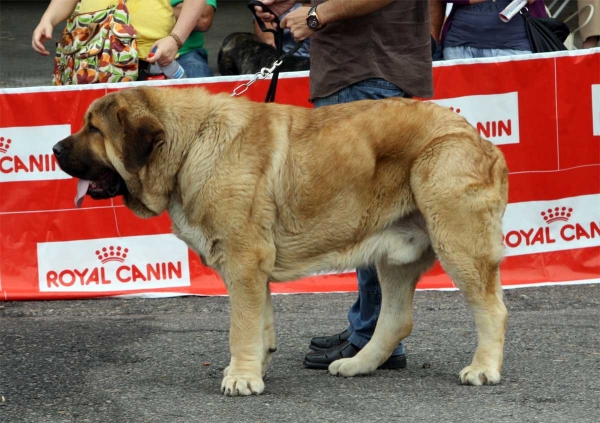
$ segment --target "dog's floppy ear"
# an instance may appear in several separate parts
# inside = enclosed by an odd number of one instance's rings
[[[154,148],[165,142],[165,132],[163,127],[156,117],[146,112],[131,116],[128,107],[121,107],[117,112],[117,117],[123,128],[124,133],[123,146],[123,163],[126,170],[132,173],[137,173],[146,165]]]

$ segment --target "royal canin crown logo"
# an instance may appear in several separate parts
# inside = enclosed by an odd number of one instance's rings
[[[63,139],[71,134],[71,125],[45,125],[43,126],[11,127],[0,127],[0,182],[18,182],[65,179],[71,179],[71,176],[62,171],[54,154],[52,148],[58,140]]]
[[[186,244],[171,234],[158,234],[141,236],[104,238],[67,241],[37,243],[37,263],[40,292],[113,292],[170,288],[190,286],[189,250]]]
[[[153,262],[140,262],[133,256],[126,260],[131,254],[130,248],[124,247],[117,244],[109,245],[92,250],[101,264],[78,268],[51,269],[46,274],[47,288],[78,286],[122,284],[141,283],[157,283],[161,281],[182,279],[183,275],[183,263],[179,260],[161,260]]]
[[[550,208],[545,211],[541,211],[541,215],[546,223],[549,224],[557,221],[561,221],[568,222],[573,212],[573,208],[561,207],[555,207],[554,209]]]
[[[8,151],[15,144],[11,138],[0,137],[0,169],[0,173],[5,174],[10,174],[47,173],[51,173],[59,170],[58,162],[55,156],[49,153],[37,154],[21,154],[14,151]]]
[[[600,222],[593,220],[588,220],[582,216],[577,216],[574,211],[575,207],[565,206],[551,206],[538,213],[546,224],[535,227],[515,229],[511,230],[504,234],[503,239],[506,246],[510,248],[526,247],[535,246],[536,244],[545,245],[560,243],[569,243],[575,241],[593,240],[600,236]]]
[[[127,257],[129,250],[128,248],[123,248],[120,246],[116,247],[112,246],[107,247],[103,247],[101,250],[97,250],[95,253],[98,259],[103,264],[110,262],[123,262]]]
[[[11,145],[12,141],[11,139],[5,139],[4,137],[0,137],[0,153],[4,154],[7,153]]]

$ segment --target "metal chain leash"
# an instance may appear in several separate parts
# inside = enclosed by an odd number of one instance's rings
[[[261,2],[258,0],[251,0],[248,5],[260,27],[263,32],[270,32],[274,34],[277,54],[281,56],[272,64],[271,68],[264,67],[258,72],[254,76],[251,80],[235,88],[230,96],[238,96],[246,92],[252,84],[253,84],[259,79],[265,79],[272,76],[271,84],[269,88],[265,102],[271,102],[275,101],[275,94],[279,77],[279,71],[277,68],[289,57],[296,53],[303,44],[304,40],[297,42],[295,46],[287,52],[283,54],[283,31],[278,17]],[[257,17],[255,6],[260,6],[262,10],[269,13],[274,16],[274,20],[277,29],[268,29],[263,21]]]
[[[258,72],[254,76],[251,80],[244,84],[240,85],[235,88],[230,96],[238,96],[246,92],[251,85],[259,79],[265,79],[272,75],[276,68],[282,64],[282,60],[276,60],[271,68],[264,67]]]

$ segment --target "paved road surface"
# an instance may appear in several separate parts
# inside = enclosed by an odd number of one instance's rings
[[[600,421],[600,284],[526,289],[506,291],[510,317],[502,385],[491,387],[467,387],[457,384],[457,373],[470,361],[475,345],[474,325],[461,296],[456,292],[418,292],[416,296],[414,333],[407,339],[408,369],[379,371],[370,376],[347,379],[330,376],[326,372],[304,369],[301,363],[311,336],[332,333],[345,327],[345,314],[355,294],[333,294],[276,296],[274,300],[279,347],[266,380],[266,392],[261,397],[225,398],[219,392],[222,370],[228,363],[228,342],[229,306],[227,298],[186,297],[170,299],[100,300],[53,302],[0,302],[0,393],[6,400],[0,407],[0,421],[8,423],[99,422],[103,423],[174,422],[315,422],[336,421],[359,422],[558,422],[579,423]]]

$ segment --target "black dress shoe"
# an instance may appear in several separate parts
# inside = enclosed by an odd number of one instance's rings
[[[346,341],[339,345],[323,351],[317,352],[310,352],[305,356],[304,365],[305,367],[313,369],[327,369],[332,362],[342,358],[350,358],[356,355],[360,349],[352,344],[348,341]],[[388,360],[378,367],[380,369],[396,369],[405,368],[407,364],[406,357],[404,354],[390,356]]]
[[[315,337],[311,339],[310,348],[311,350],[319,352],[324,351],[337,346],[343,343],[348,340],[351,334],[348,330],[342,332],[331,336],[325,337]]]

